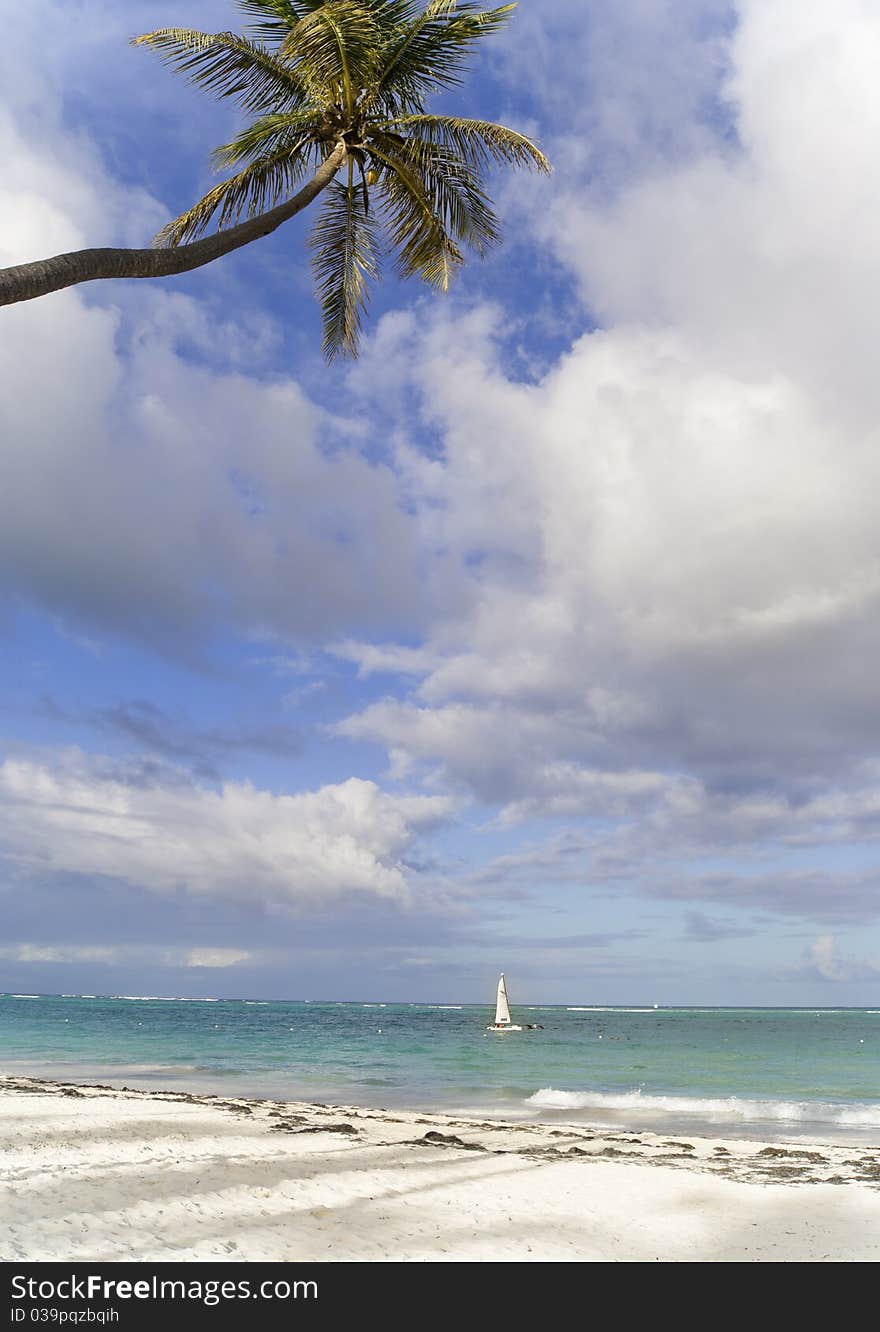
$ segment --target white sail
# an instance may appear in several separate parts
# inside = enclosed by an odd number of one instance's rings
[[[511,1021],[509,1005],[504,976],[502,973],[499,980],[497,993],[495,1023],[498,1024],[507,1024]]]

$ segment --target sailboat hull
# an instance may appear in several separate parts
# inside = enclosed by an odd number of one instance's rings
[[[520,1032],[524,1030],[522,1026],[510,1023],[505,1024],[491,1024],[487,1026],[486,1030],[492,1032],[500,1033],[507,1032]]]

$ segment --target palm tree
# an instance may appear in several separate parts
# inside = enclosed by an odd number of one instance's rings
[[[234,172],[160,232],[152,248],[86,250],[0,271],[0,305],[97,278],[165,276],[199,267],[272,231],[324,193],[309,244],[323,319],[325,355],[355,354],[371,278],[377,276],[383,249],[394,251],[397,271],[445,291],[467,248],[483,256],[499,239],[499,227],[484,185],[485,172],[496,163],[550,171],[548,160],[528,138],[504,125],[426,111],[429,96],[460,84],[463,67],[478,39],[499,29],[512,15],[514,3],[485,11],[456,0],[432,0],[425,6],[409,0],[237,0],[251,20],[248,36],[167,28],[136,38],[134,44],[149,46],[200,87],[222,98],[233,97],[252,118],[245,128],[213,154],[216,166]],[[218,230],[203,235],[213,220]]]

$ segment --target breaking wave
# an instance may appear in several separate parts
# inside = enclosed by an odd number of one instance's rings
[[[610,1114],[616,1119],[625,1118],[627,1112],[635,1113],[642,1122],[688,1118],[714,1124],[728,1129],[736,1126],[771,1122],[777,1125],[806,1126],[826,1125],[880,1131],[880,1102],[856,1103],[748,1099],[737,1097],[724,1098],[652,1095],[643,1094],[637,1089],[624,1093],[576,1092],[546,1087],[527,1097],[525,1104],[538,1110],[575,1111],[583,1115],[592,1112],[606,1123]]]

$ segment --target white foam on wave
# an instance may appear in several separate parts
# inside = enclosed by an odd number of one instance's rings
[[[610,1006],[570,1006],[565,1010],[571,1012],[603,1012],[626,1013],[652,1013],[660,1010],[653,1008],[641,1008],[629,1007],[629,1008]]]
[[[638,1111],[650,1115],[688,1115],[725,1124],[764,1121],[797,1124],[815,1124],[826,1123],[843,1126],[880,1129],[880,1102],[849,1104],[827,1102],[759,1100],[734,1097],[725,1098],[649,1095],[643,1095],[639,1089],[625,1093],[574,1092],[547,1087],[526,1098],[526,1104],[539,1109],[590,1111]]]
[[[243,1001],[244,1004],[250,1006],[267,1006],[271,1001]]]
[[[25,994],[11,994],[7,996],[15,999],[28,999],[32,1000],[44,997],[40,995]]]
[[[428,1005],[429,1008],[436,1010],[460,1010],[464,1007],[461,1005],[441,1005]]]
[[[220,1001],[216,998],[201,998],[166,996],[147,996],[115,995],[111,997],[115,1000],[119,1000],[139,1002],[170,1002],[215,1003]],[[92,998],[95,996],[79,996]]]

